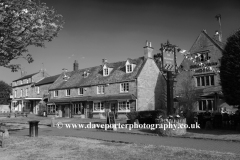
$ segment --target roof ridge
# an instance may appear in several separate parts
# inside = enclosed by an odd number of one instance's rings
[[[89,70],[93,68],[101,66],[102,65],[99,65],[97,66],[90,67],[86,68],[76,70],[81,72],[82,71]],[[111,64],[109,65],[113,64],[126,62],[126,59],[125,61],[111,62],[112,63],[107,62],[107,64]],[[130,60],[136,60],[141,58],[144,56],[132,59]],[[73,71],[68,71],[70,72],[66,72],[66,73],[75,72]],[[129,57],[127,60],[130,59]]]

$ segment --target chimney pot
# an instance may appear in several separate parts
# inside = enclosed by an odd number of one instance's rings
[[[107,63],[107,59],[102,59],[103,66],[105,63]]]
[[[79,69],[79,65],[77,60],[75,60],[73,66],[73,71],[77,71]]]

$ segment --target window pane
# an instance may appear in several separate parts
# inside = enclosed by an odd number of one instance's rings
[[[208,110],[212,110],[212,100],[208,100]]]
[[[209,76],[206,76],[206,86],[209,86],[210,84],[209,80]]]
[[[200,86],[200,77],[197,77],[197,86]]]
[[[202,101],[198,101],[199,105],[199,110],[202,110]]]
[[[201,77],[201,81],[202,85],[200,86],[205,86],[205,77]]]
[[[214,82],[214,75],[209,76],[211,77],[211,85],[215,85]]]
[[[206,109],[206,100],[201,101],[204,103],[202,103],[203,107],[204,112]]]

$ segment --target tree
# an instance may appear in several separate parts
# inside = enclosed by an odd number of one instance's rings
[[[221,58],[220,73],[220,83],[222,87],[222,91],[226,102],[230,105],[239,105],[240,103],[240,54],[240,29],[228,38],[227,39],[226,45],[224,49],[223,54]]]
[[[13,72],[19,70],[21,65],[14,64],[10,64],[11,61],[15,59],[22,58],[27,59],[28,63],[32,63],[33,61],[31,54],[24,54],[28,52],[27,47],[29,46],[44,47],[44,41],[51,41],[57,36],[59,31],[63,28],[63,20],[61,15],[56,13],[54,9],[47,7],[46,4],[39,1],[33,0],[0,0],[0,66],[12,69]]]
[[[176,89],[177,87],[177,91],[176,96],[180,106],[181,106],[181,109],[183,112],[184,117],[186,117],[188,125],[194,123],[194,116],[195,104],[200,98],[202,92],[201,88],[200,90],[196,89],[193,78],[192,77],[192,73],[188,71],[183,71],[182,70],[181,75],[178,76],[177,84]]]
[[[0,104],[9,104],[9,102],[8,101],[10,97],[9,97],[12,91],[12,90],[11,86],[4,82],[5,81],[0,81]]]

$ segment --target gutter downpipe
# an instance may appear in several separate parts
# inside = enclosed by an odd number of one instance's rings
[[[136,81],[136,111],[138,111],[138,87],[137,78],[135,79]]]

